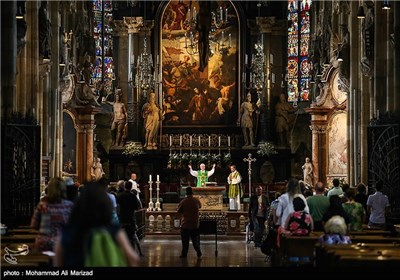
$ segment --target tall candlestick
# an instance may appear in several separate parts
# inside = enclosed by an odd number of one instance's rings
[[[172,145],[172,138],[171,134],[169,138],[170,142],[170,148]]]
[[[157,182],[161,181],[159,179],[159,175],[157,173]]]
[[[228,136],[228,147],[230,147],[230,136]]]
[[[218,140],[218,145],[220,148],[221,142],[221,137],[219,135]]]
[[[211,136],[209,136],[208,139],[208,144],[210,148],[211,145]]]
[[[152,175],[149,175],[149,180],[151,183],[152,179]]]
[[[180,146],[182,146],[182,134],[180,137]]]
[[[201,136],[198,136],[198,143],[200,147],[201,145]]]

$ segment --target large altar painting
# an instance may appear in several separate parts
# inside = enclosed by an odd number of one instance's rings
[[[338,176],[340,177],[347,176],[347,168],[348,164],[347,157],[347,113],[341,112],[334,115],[330,122],[329,126],[330,128],[328,134],[329,139],[328,156],[328,176]]]
[[[199,1],[171,1],[166,5],[161,22],[161,62],[163,74],[162,86],[163,92],[163,105],[165,114],[163,122],[163,126],[200,125],[235,125],[238,115],[238,86],[237,82],[238,64],[238,26],[237,13],[230,1],[201,2],[210,6],[200,12]],[[209,52],[205,53],[202,47],[204,43],[209,45]],[[206,62],[203,69],[200,61]]]

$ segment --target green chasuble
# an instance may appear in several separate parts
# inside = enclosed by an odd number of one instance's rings
[[[201,170],[198,170],[197,173],[197,184],[196,188],[197,187],[205,186],[205,183],[208,182],[208,171],[201,172]]]

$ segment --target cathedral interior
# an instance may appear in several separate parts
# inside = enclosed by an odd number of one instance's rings
[[[135,172],[142,191],[140,197],[145,207],[154,198],[157,182],[157,203],[160,195],[167,208],[168,203],[180,203],[183,186],[196,186],[196,180],[189,172],[188,164],[197,170],[203,162],[209,171],[215,163],[215,171],[209,181],[228,188],[229,165],[234,164],[241,175],[244,190],[243,205],[259,184],[266,193],[283,189],[289,177],[299,178],[312,188],[318,181],[329,187],[335,178],[354,187],[361,183],[372,189],[378,180],[383,182],[383,191],[389,198],[393,220],[400,218],[400,1],[310,1],[201,1],[193,0],[171,1],[94,1],[1,1],[1,223],[17,226],[28,224],[41,193],[52,177],[70,177],[79,185],[103,178],[113,185],[119,180],[127,180]]]

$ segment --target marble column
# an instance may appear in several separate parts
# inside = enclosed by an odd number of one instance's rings
[[[1,36],[1,93],[1,99],[2,107],[1,105],[2,118],[16,109],[16,69],[17,50],[16,21],[15,14],[16,16],[16,1],[1,1],[1,29],[2,27]]]
[[[75,129],[77,130],[77,164],[76,168],[78,181],[81,183],[84,183],[92,181],[91,173],[93,162],[93,133],[95,126],[95,122],[94,115],[100,111],[100,109],[91,107],[86,107],[82,108],[76,108],[78,118]]]
[[[327,140],[327,127],[328,125],[327,116],[331,109],[327,108],[323,108],[317,107],[312,104],[310,108],[306,108],[305,111],[311,114],[311,123],[310,128],[312,132],[312,162],[314,166],[314,174],[315,182],[322,181],[325,185],[327,182],[328,161],[327,156],[327,149],[328,145]]]

